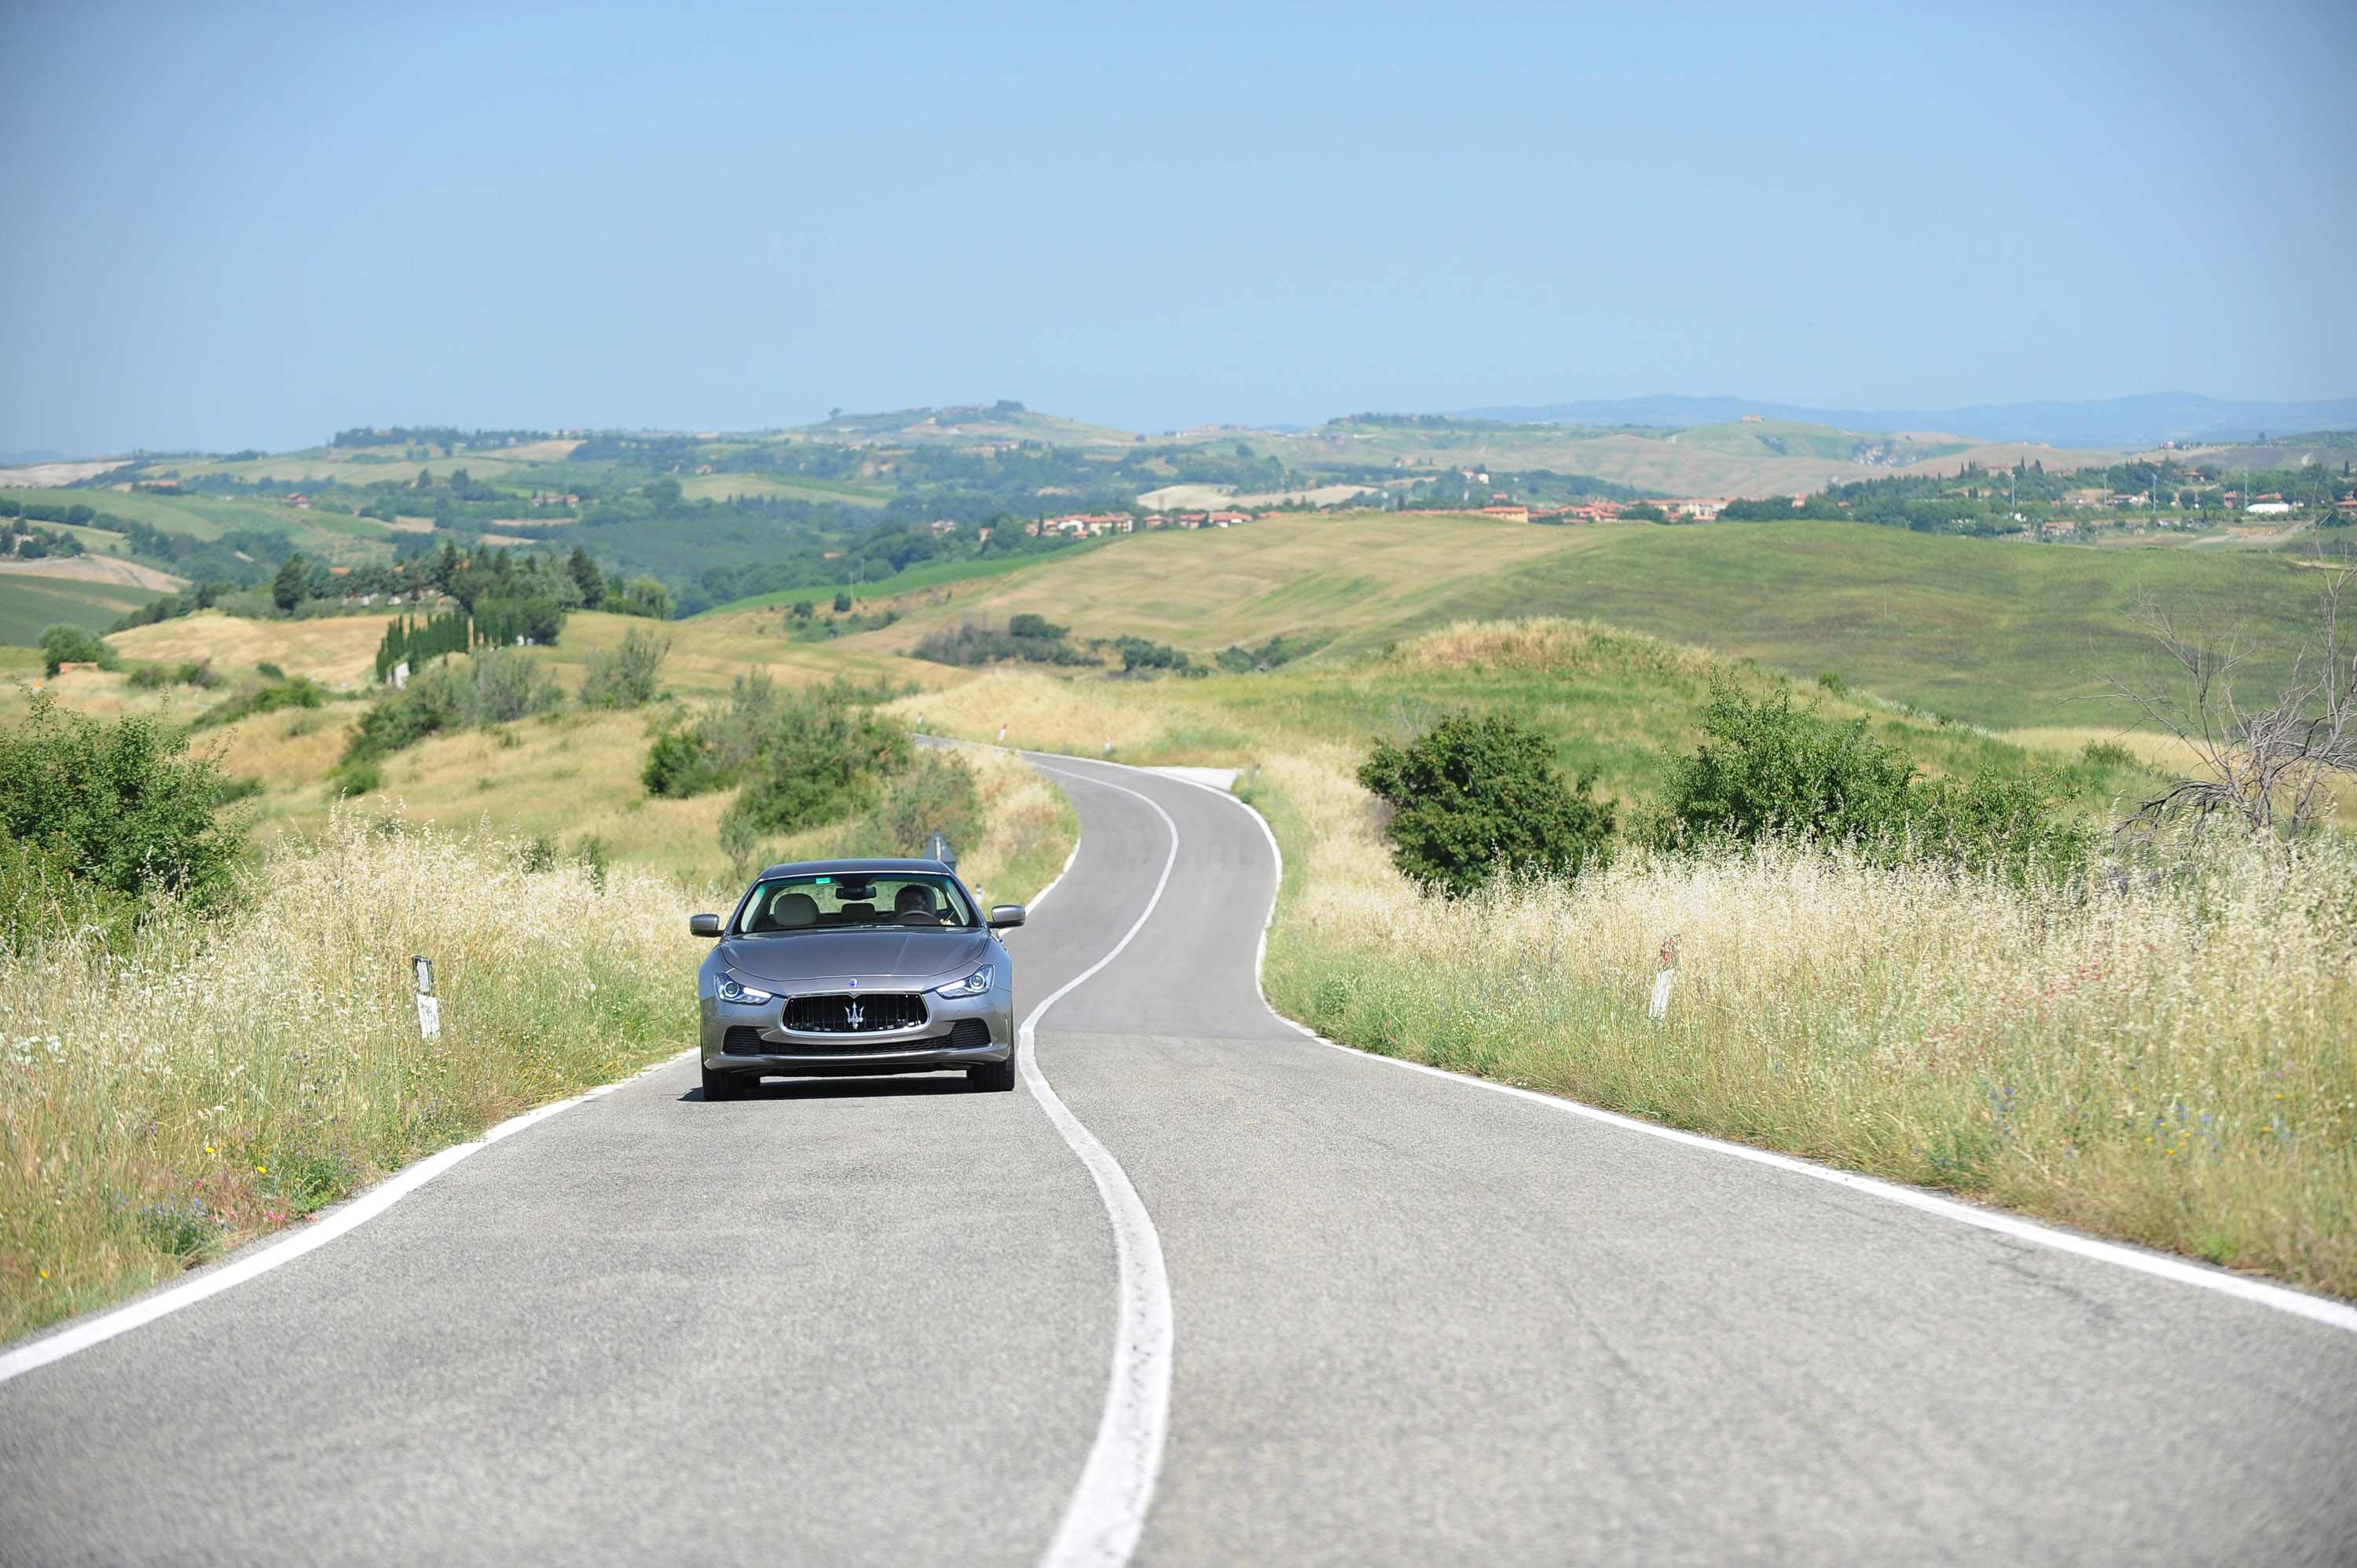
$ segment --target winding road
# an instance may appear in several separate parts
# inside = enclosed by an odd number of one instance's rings
[[[1014,934],[1030,1093],[977,1094],[953,1077],[770,1084],[747,1101],[705,1105],[684,1058],[494,1140],[323,1243],[206,1296],[105,1338],[73,1325],[0,1362],[0,1563],[2185,1563],[2357,1562],[2357,1324],[2073,1251],[1781,1166],[1324,1045],[1274,1017],[1257,994],[1254,956],[1276,878],[1274,847],[1248,810],[1180,778],[1045,757],[1083,820],[1078,858],[1028,927]]]

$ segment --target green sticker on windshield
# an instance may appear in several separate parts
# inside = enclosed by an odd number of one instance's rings
[[[815,878],[815,882],[819,885],[825,885],[830,884],[832,880],[831,876],[822,875]]]

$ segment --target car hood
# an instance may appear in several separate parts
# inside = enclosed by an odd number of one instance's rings
[[[942,975],[983,961],[991,945],[987,935],[974,931],[898,930],[888,929],[805,932],[787,936],[725,940],[720,946],[721,961],[730,970],[748,978],[786,983],[856,978],[860,980],[919,980]]]

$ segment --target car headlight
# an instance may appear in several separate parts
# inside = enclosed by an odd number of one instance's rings
[[[985,965],[960,981],[935,988],[935,994],[944,997],[965,997],[980,995],[988,993],[994,978],[994,966]]]
[[[762,1004],[775,999],[772,993],[745,984],[731,976],[722,976],[716,987],[716,994],[719,1000],[734,1004]]]

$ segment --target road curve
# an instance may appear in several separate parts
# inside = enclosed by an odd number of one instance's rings
[[[1063,778],[1085,828],[1072,871],[1015,942],[1023,1011],[1135,938],[1039,1020],[1032,1058],[1057,1098],[1115,1163],[1149,1218],[1169,1297],[1167,1411],[1136,1563],[2068,1563],[2351,1562],[2357,1537],[2357,1334],[1970,1227],[1821,1181],[1627,1131],[1305,1039],[1260,1004],[1252,964],[1275,874],[1265,837],[1239,805],[1183,781],[1065,758],[1039,758]],[[1100,1441],[1123,1323],[1114,1232],[1095,1180],[1031,1096],[970,1094],[953,1079],[771,1084],[756,1099],[706,1107],[682,1062],[491,1145],[327,1247],[160,1320],[0,1385],[0,1563],[1037,1563],[1064,1524]]]

